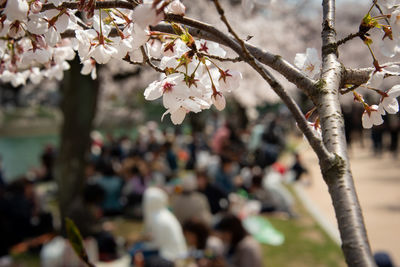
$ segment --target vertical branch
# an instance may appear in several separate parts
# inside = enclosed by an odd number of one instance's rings
[[[334,207],[338,223],[342,241],[342,249],[344,253],[346,261],[349,266],[375,266],[370,247],[360,206],[357,196],[351,171],[347,151],[347,147],[345,138],[343,117],[339,101],[339,90],[343,75],[343,70],[341,65],[338,60],[337,51],[335,25],[335,0],[323,0],[322,44],[322,54],[323,60],[320,86],[318,94],[317,107],[320,118],[324,144],[330,152],[336,154],[336,161],[334,165],[330,167],[321,164],[321,169],[325,182],[327,183]]]

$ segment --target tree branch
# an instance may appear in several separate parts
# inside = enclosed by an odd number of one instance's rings
[[[251,44],[245,43],[246,47],[252,56],[253,56],[260,62],[270,67],[281,74],[283,76],[290,82],[294,84],[312,99],[315,93],[315,87],[316,81],[310,78],[280,56],[265,51]],[[226,46],[230,48],[238,54],[243,60],[245,56],[240,45],[232,38],[211,25],[189,18],[170,14],[166,14],[166,20],[176,22],[188,26],[188,29],[191,35],[203,39],[213,41]],[[166,24],[160,24],[151,28],[151,30],[169,33],[174,33],[174,32],[171,26]]]
[[[221,16],[221,20],[225,23],[229,31],[235,38],[238,43],[239,43],[242,50],[242,56],[246,62],[256,70],[271,87],[274,91],[281,99],[286,105],[293,115],[300,129],[304,134],[321,161],[324,161],[325,164],[330,165],[330,162],[333,162],[334,156],[328,152],[322,142],[312,131],[305,117],[297,104],[292,97],[290,97],[279,82],[275,78],[259,61],[255,59],[253,55],[249,52],[244,41],[237,35],[224,15],[224,10],[220,5],[218,0],[213,0],[218,12]]]
[[[372,72],[376,70],[375,67],[371,67],[367,68],[357,68],[359,69],[345,68],[344,70],[342,82],[341,86],[344,87],[344,85],[348,84],[359,85],[366,83],[369,79]],[[394,66],[400,66],[400,62],[389,62],[382,64],[383,68]],[[396,72],[392,72],[386,71],[385,74],[384,78],[396,76],[400,76],[400,74]]]
[[[339,46],[357,37],[360,37],[364,35],[364,33],[363,33],[359,31],[359,32],[354,33],[350,34],[344,38],[336,42],[336,45]]]
[[[129,2],[120,0],[109,0],[107,1],[96,1],[95,9],[119,8],[132,9],[138,5],[133,2]],[[41,11],[44,11],[52,9],[60,9],[64,8],[73,9],[78,9],[79,3],[80,2],[64,2],[59,6],[58,7],[54,6],[55,5],[51,3],[45,4],[43,5]]]
[[[241,62],[244,60],[240,57],[230,58],[225,58],[213,55],[203,53],[199,52],[197,52],[198,55],[202,57],[208,57],[208,58],[217,60],[223,62]]]
[[[151,61],[145,50],[144,46],[141,46],[140,49],[142,53],[143,57],[144,64],[145,63],[146,63],[152,68],[156,71],[161,73],[165,73],[166,72],[162,69],[154,65]]]

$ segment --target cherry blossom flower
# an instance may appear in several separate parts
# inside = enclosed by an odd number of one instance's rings
[[[47,20],[43,13],[41,14],[31,14],[27,23],[27,30],[31,33],[38,35],[41,35],[47,32],[48,28],[49,28]]]
[[[242,79],[242,75],[240,72],[233,70],[228,70],[224,71],[220,71],[219,86],[220,91],[225,92],[231,92],[231,91],[236,89],[240,86],[240,82]]]
[[[137,6],[134,10],[132,14],[132,17],[135,23],[136,23],[143,29],[147,28],[150,24],[150,26],[154,26],[156,25],[164,19],[164,14],[163,12],[159,12],[154,8],[152,4],[148,3],[144,3]]]
[[[399,110],[399,106],[398,102],[396,98],[400,96],[400,85],[395,85],[385,93],[387,94],[383,96],[382,97],[379,105],[379,109],[384,112],[383,109],[390,114],[396,114]]]
[[[307,47],[305,55],[304,53],[297,53],[295,57],[294,64],[302,71],[307,75],[312,78],[314,78],[320,71],[321,61],[319,58],[317,50],[314,48],[308,48]]]
[[[51,60],[52,55],[51,51],[50,51],[46,49],[30,49],[30,50],[23,54],[23,59],[21,60],[27,62],[36,61],[37,63],[44,64]]]
[[[97,77],[96,68],[96,63],[93,59],[89,59],[82,62],[83,66],[81,70],[81,74],[86,75],[91,74],[91,77],[94,81]]]
[[[379,41],[379,47],[382,54],[387,57],[394,57],[398,51],[398,46],[396,41],[389,38],[384,38],[383,40]]]
[[[11,21],[23,21],[27,18],[27,14],[29,9],[29,6],[26,0],[8,0],[6,6],[3,13],[7,15],[7,19]]]
[[[313,133],[320,139],[322,139],[322,132],[321,127],[319,123],[319,121],[315,121],[317,122],[308,122],[309,126],[310,126]]]
[[[214,96],[213,94],[212,98],[212,102],[216,108],[217,110],[222,111],[224,108],[225,110],[226,102],[225,97],[221,94],[217,94]]]
[[[29,78],[32,83],[34,84],[38,84],[42,81],[43,77],[43,74],[38,67],[35,67],[31,69],[31,73],[29,74]]]
[[[186,9],[184,5],[179,1],[181,0],[174,0],[172,3],[171,2],[167,8],[167,12],[174,14],[183,16],[184,14],[185,16],[185,9]]]
[[[42,5],[42,2],[39,0],[35,0],[31,3],[30,8],[31,12],[34,13],[39,13],[41,11],[43,3]]]
[[[215,42],[200,40],[195,41],[189,33],[164,38],[150,40],[149,26],[156,25],[164,18],[165,12],[184,16],[185,6],[178,0],[169,1],[157,0],[144,0],[132,11],[121,9],[93,9],[87,21],[81,21],[75,15],[76,10],[59,7],[65,2],[76,2],[76,0],[7,0],[2,0],[6,6],[3,12],[8,16],[0,21],[0,38],[4,45],[0,47],[0,55],[2,59],[0,79],[15,86],[24,85],[28,79],[35,84],[40,83],[44,78],[62,80],[65,71],[70,67],[67,61],[73,59],[78,54],[82,64],[81,74],[96,78],[96,63],[104,64],[113,59],[143,62],[143,55],[139,49],[144,45],[151,57],[157,57],[160,61],[156,65],[167,73],[161,79],[150,84],[144,92],[145,98],[152,101],[161,98],[166,111],[163,116],[170,113],[173,124],[182,123],[187,113],[192,112],[196,113],[209,108],[213,105],[221,111],[226,105],[225,97],[222,93],[231,91],[239,86],[242,75],[235,70],[223,70],[213,64],[207,55],[226,57],[226,51]],[[73,38],[62,39],[60,35],[67,30],[71,30],[76,33]],[[52,4],[58,8],[42,10],[43,4]],[[117,35],[110,35],[112,28]],[[11,38],[13,45],[8,45]],[[199,52],[205,55],[200,56]]]
[[[171,115],[170,117],[173,124],[176,125],[181,124],[183,121],[185,117],[188,112],[189,111],[184,108],[185,107],[181,107],[173,111],[169,110],[168,110],[162,115],[162,119],[160,120],[163,120],[163,117],[168,114],[170,113]]]
[[[0,75],[0,79],[5,83],[6,83],[10,82],[13,87],[17,87],[21,85],[25,85],[26,83],[26,81],[29,75],[29,71],[17,72],[14,73],[7,70],[6,70]]]
[[[380,88],[381,84],[382,85],[386,72],[383,68],[382,70],[378,71],[375,71],[371,72],[370,77],[366,84],[366,86],[376,89]]]
[[[202,52],[206,54],[217,56],[222,58],[226,56],[226,51],[217,43],[210,41],[200,40],[196,40],[196,46],[200,52]]]
[[[189,96],[187,88],[183,80],[182,74],[173,74],[165,77],[161,82],[157,81],[152,83],[145,89],[144,94],[146,100],[154,100],[159,98],[163,95],[163,103],[165,108],[171,108],[178,105],[176,99],[184,99]]]
[[[111,58],[112,57],[119,52],[118,51],[114,46],[113,46],[107,43],[103,43],[103,44],[100,43],[96,45],[94,49],[92,49],[88,55],[89,56],[96,60],[96,62],[100,64],[104,64],[108,63]]]
[[[362,116],[362,124],[363,128],[369,129],[370,128],[374,125],[379,125],[383,124],[384,120],[383,122],[382,116],[385,115],[385,111],[382,109],[380,109],[377,105],[373,105],[371,106],[367,106],[366,105],[365,110]]]

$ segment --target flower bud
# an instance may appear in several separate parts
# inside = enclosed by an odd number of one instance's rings
[[[39,0],[35,0],[37,1],[32,2],[30,8],[31,11],[36,14],[40,12],[42,8],[42,4]]]
[[[168,7],[168,12],[172,13],[172,14],[184,16],[185,14],[185,6],[179,1],[181,0],[174,0]]]

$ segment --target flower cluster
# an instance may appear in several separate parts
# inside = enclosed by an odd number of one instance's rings
[[[100,8],[94,0],[2,0],[0,12],[0,81],[9,82],[14,86],[25,85],[28,80],[37,85],[43,78],[62,80],[64,71],[70,67],[68,61],[74,59],[77,53],[83,66],[81,73],[96,78],[96,64],[106,64],[112,59],[137,63],[143,63],[147,59],[151,60],[156,49],[154,43],[161,41],[162,45],[158,47],[160,64],[157,68],[164,73],[161,80],[153,83],[145,90],[145,99],[152,100],[163,95],[163,102],[174,123],[180,123],[189,111],[198,112],[214,104],[219,110],[225,107],[225,99],[222,93],[229,91],[236,86],[241,75],[234,71],[221,69],[207,55],[225,56],[225,51],[213,42],[195,41],[191,35],[178,25],[173,25],[178,34],[165,35],[150,31],[149,27],[157,25],[164,19],[166,13],[185,15],[185,6],[178,0],[141,0],[132,9],[122,8]]]
[[[231,70],[225,70],[221,68],[210,58],[203,54],[206,53],[213,56],[224,57],[226,53],[218,44],[208,41],[193,41],[190,35],[187,32],[178,38],[171,36],[172,40],[163,44],[162,51],[162,56],[159,67],[165,71],[160,80],[152,83],[147,87],[144,93],[147,100],[154,100],[162,97],[164,107],[168,110],[163,115],[171,113],[171,121],[175,124],[179,124],[184,120],[185,116],[188,112],[199,112],[202,110],[210,108],[212,104],[219,110],[224,109],[226,102],[223,93],[231,91],[238,87],[242,76],[239,72]]]
[[[364,128],[370,128],[376,125],[380,125],[384,122],[382,116],[399,112],[399,105],[397,99],[400,95],[400,85],[396,85],[388,90],[382,90],[383,81],[386,77],[393,76],[400,76],[399,67],[395,65],[391,66],[381,66],[374,54],[371,44],[376,43],[383,55],[389,57],[393,57],[400,52],[400,0],[381,0],[377,3],[373,3],[370,10],[362,19],[359,30],[360,37],[368,48],[372,56],[374,69],[371,73],[367,82],[361,86],[378,94],[380,99],[378,104],[368,105],[360,93],[356,92],[358,85],[353,87],[354,89],[350,90],[344,89],[345,93],[353,91],[354,100],[362,104],[364,108],[364,112],[362,116],[362,124]],[[315,78],[320,74],[321,61],[319,58],[317,50],[313,48],[307,48],[306,53],[299,53],[295,55],[294,63],[301,71],[311,78]],[[382,39],[372,40],[368,32],[373,29],[377,29],[381,31],[382,35]],[[371,15],[372,8],[378,5],[383,8],[379,9],[380,15],[375,16]],[[317,120],[316,122],[309,122],[313,130],[319,130],[319,124]],[[321,136],[319,131],[314,134]]]

